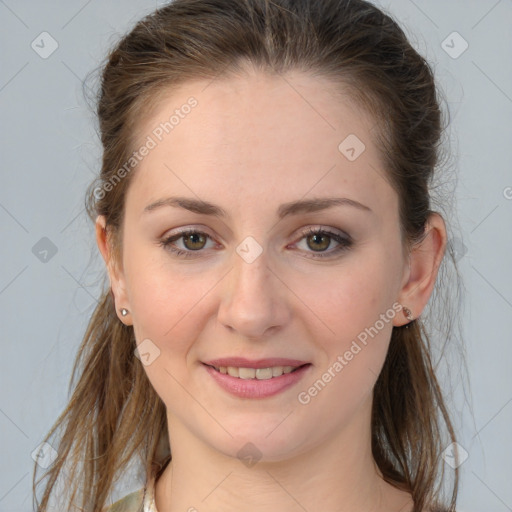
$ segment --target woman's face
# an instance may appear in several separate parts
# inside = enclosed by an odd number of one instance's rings
[[[360,434],[370,423],[371,392],[384,361],[393,325],[407,323],[396,302],[410,272],[400,240],[397,195],[386,180],[374,142],[375,122],[347,98],[335,97],[330,82],[297,72],[275,77],[255,72],[245,77],[191,82],[169,93],[139,129],[138,162],[126,197],[121,271],[111,277],[118,309],[125,306],[131,313],[122,320],[133,326],[149,380],[167,407],[170,432],[185,431],[217,450],[234,457],[248,441],[269,461],[301,454],[348,429]],[[306,365],[294,372],[281,367]],[[213,361],[226,358],[244,358],[231,361]],[[179,237],[183,229],[194,233]]]

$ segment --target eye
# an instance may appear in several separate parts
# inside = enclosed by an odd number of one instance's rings
[[[205,248],[207,240],[212,238],[209,235],[203,232],[192,229],[187,229],[165,238],[158,243],[160,245],[178,256],[189,257],[195,257],[194,252],[198,253]],[[184,250],[175,246],[173,242],[183,239]]]
[[[312,249],[312,258],[324,258],[331,257],[349,249],[353,245],[353,240],[348,235],[344,235],[322,228],[311,228],[302,233],[301,242],[304,238],[307,248]],[[325,251],[330,247],[333,240],[337,245],[333,250]]]

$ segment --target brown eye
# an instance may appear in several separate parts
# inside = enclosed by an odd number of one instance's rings
[[[186,248],[192,250],[198,250],[204,248],[206,243],[207,237],[200,233],[194,233],[190,234],[183,235],[183,243]]]
[[[307,236],[308,247],[315,251],[321,251],[326,250],[329,246],[331,242],[331,237],[325,234],[315,234]]]
[[[167,250],[176,255],[185,258],[201,256],[207,248],[207,244],[208,240],[213,241],[209,235],[205,233],[191,229],[189,230],[185,230],[161,240],[159,244]]]
[[[304,252],[309,253],[309,257],[318,259],[323,258],[334,257],[347,251],[353,246],[353,241],[349,234],[335,232],[322,228],[313,228],[302,233],[302,238],[298,247]],[[333,244],[334,247],[327,251]]]

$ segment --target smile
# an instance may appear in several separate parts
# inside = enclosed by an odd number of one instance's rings
[[[301,367],[299,366],[295,367],[289,366],[278,366],[263,368],[249,368],[229,366],[219,366],[221,367],[210,366],[218,372],[222,374],[226,374],[240,379],[249,380],[249,379],[266,380],[282,376],[284,374],[291,373]]]
[[[203,367],[216,384],[224,391],[235,397],[245,399],[259,399],[268,398],[281,393],[297,384],[308,372],[312,366],[309,362],[298,366],[285,365],[287,366],[268,366],[255,368],[240,366],[216,366],[209,364],[203,363]]]

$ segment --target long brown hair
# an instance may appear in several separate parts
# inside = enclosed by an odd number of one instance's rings
[[[122,227],[126,193],[136,168],[119,180],[119,171],[131,157],[141,122],[148,116],[161,94],[190,79],[213,79],[221,74],[236,73],[241,63],[249,62],[272,74],[298,69],[328,78],[339,85],[374,116],[377,123],[376,137],[388,179],[399,196],[400,229],[408,248],[421,241],[431,209],[431,187],[435,169],[439,168],[442,135],[444,130],[439,91],[428,63],[413,49],[402,29],[390,16],[364,0],[177,0],[143,18],[116,44],[101,67],[101,83],[97,99],[97,113],[103,152],[101,172],[87,190],[86,209],[93,223],[98,215],[106,216],[108,238],[117,261],[121,261]],[[100,511],[107,503],[117,479],[134,456],[138,456],[147,475],[158,470],[170,459],[165,406],[149,382],[141,363],[134,355],[134,328],[125,326],[117,317],[110,291],[106,286],[88,325],[74,365],[70,384],[71,400],[46,437],[45,442],[61,429],[57,459],[36,484],[36,464],[33,479],[34,497],[40,480],[48,478],[38,510],[47,512],[59,475],[64,475],[69,498],[67,510],[78,505],[81,510]],[[453,470],[454,481],[447,499],[441,503],[444,466],[441,452],[456,438],[432,363],[430,342],[422,319],[415,319],[406,327],[393,327],[389,351],[374,390],[372,418],[372,447],[374,458],[386,481],[411,493],[417,512],[438,506],[454,512],[458,483],[458,470]],[[456,269],[455,257],[450,249],[447,253]],[[451,330],[451,320],[445,334],[448,340]],[[446,256],[438,275],[444,274]]]

